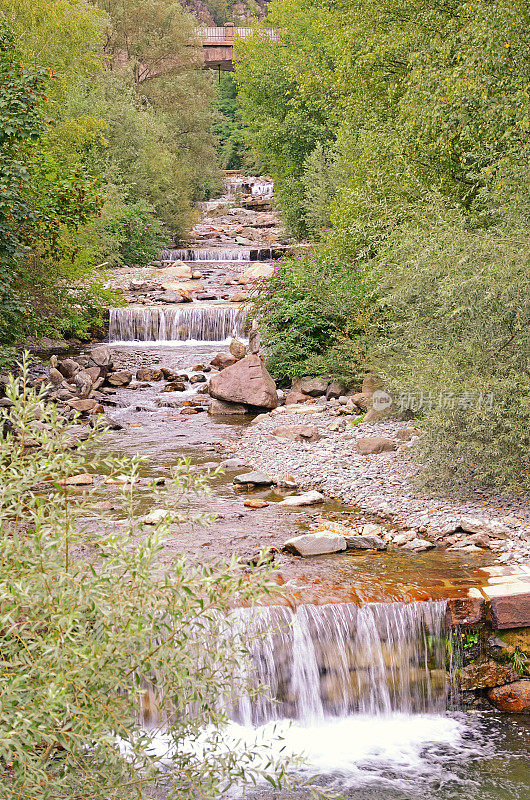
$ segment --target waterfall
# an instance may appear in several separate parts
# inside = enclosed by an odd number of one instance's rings
[[[177,261],[201,263],[234,263],[258,261],[269,261],[274,259],[276,255],[281,254],[281,248],[270,248],[234,249],[175,249],[162,251],[161,260],[173,262]]]
[[[272,197],[274,192],[274,184],[271,182],[259,182],[253,184],[251,192],[253,196],[264,197]]]
[[[345,604],[317,606],[303,605],[294,610],[284,607],[272,607],[249,611],[244,609],[239,612],[246,620],[252,614],[250,629],[257,637],[252,645],[251,682],[269,687],[269,692],[255,696],[242,696],[232,714],[236,720],[247,726],[288,718],[311,725],[330,717],[345,717],[352,714],[380,716],[396,712],[407,714],[440,712],[446,709],[448,693],[446,677],[445,601],[357,605]]]
[[[162,260],[172,261],[197,262],[247,262],[251,260],[251,251],[247,249],[191,249],[178,249],[166,250],[162,252]]]
[[[171,308],[167,307],[143,307],[111,308],[109,322],[109,342],[160,342],[177,341],[210,342],[223,343],[233,337],[240,337],[244,335],[244,317],[239,308],[229,307],[211,307],[202,305],[198,307]]]

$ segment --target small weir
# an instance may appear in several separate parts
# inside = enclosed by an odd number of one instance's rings
[[[241,610],[234,630],[241,626],[241,635],[248,635],[248,614],[252,613],[251,632],[257,636],[252,653],[251,682],[271,688],[267,695],[243,696],[233,714],[234,719],[246,726],[263,724],[273,720],[294,719],[305,725],[313,725],[331,717],[345,717],[355,714],[381,716],[397,712],[405,714],[438,713],[445,711],[448,698],[448,683],[446,669],[445,601],[356,605],[352,604],[302,605],[295,610],[285,607],[270,607],[251,611]]]
[[[161,255],[162,260],[171,262],[178,261],[204,263],[210,263],[217,262],[230,263],[256,261],[267,261],[273,259],[280,248],[224,249],[219,248],[203,249],[180,248],[178,249],[164,250]]]
[[[179,341],[184,342],[202,342],[223,343],[233,337],[240,337],[244,335],[244,314],[236,307],[215,307],[202,305],[198,307],[173,308],[167,307],[143,307],[111,308],[109,320],[109,343],[150,342],[154,343]]]

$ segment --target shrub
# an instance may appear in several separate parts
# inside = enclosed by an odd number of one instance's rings
[[[254,301],[252,311],[261,321],[268,358],[267,364],[273,375],[283,383],[296,376],[326,374],[349,383],[360,380],[366,369],[366,355],[368,340],[376,323],[374,315],[375,292],[371,277],[366,271],[332,257],[323,251],[316,251],[311,254],[286,258],[279,262],[274,278],[264,284],[259,295]]]
[[[6,391],[12,408],[0,412],[5,435],[0,440],[0,661],[2,708],[0,731],[1,796],[56,800],[67,798],[86,800],[139,797],[163,783],[165,796],[182,798],[217,797],[232,780],[254,780],[260,772],[251,747],[242,754],[216,747],[231,696],[247,689],[241,668],[251,643],[225,634],[221,622],[235,602],[252,603],[274,586],[263,568],[263,578],[252,582],[236,562],[215,566],[192,566],[178,556],[169,566],[160,562],[167,523],[146,534],[133,518],[139,463],[110,458],[99,464],[109,475],[129,474],[120,491],[129,518],[115,524],[97,513],[97,488],[83,491],[59,483],[64,478],[86,471],[87,450],[100,435],[96,432],[76,450],[71,450],[71,427],[54,407],[46,404],[44,393],[28,389],[26,368],[20,381],[12,379]],[[155,694],[160,724],[166,731],[168,744],[163,775],[152,742],[157,730],[142,727],[140,709],[150,689]],[[175,471],[174,488],[178,494],[205,490],[205,481],[191,476],[185,463]]]
[[[449,213],[440,211],[434,224],[426,218],[418,227],[400,228],[389,241],[380,261],[385,266],[390,335],[383,343],[381,363],[399,390],[416,398],[424,434],[421,452],[423,481],[432,489],[491,487],[499,489],[530,489],[530,271],[530,243],[526,229],[518,229],[515,218],[510,220],[509,229],[469,230],[460,222],[458,212]]]

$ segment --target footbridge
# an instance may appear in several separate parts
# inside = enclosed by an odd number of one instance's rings
[[[233,71],[234,53],[234,41],[235,37],[244,39],[256,32],[256,28],[248,27],[237,27],[232,23],[228,23],[221,27],[205,27],[197,29],[197,35],[202,47],[204,64],[204,68],[209,68],[221,71]],[[280,41],[278,29],[266,28],[257,30],[261,35],[268,38],[272,41]]]

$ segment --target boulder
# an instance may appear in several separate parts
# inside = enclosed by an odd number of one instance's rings
[[[254,281],[270,279],[274,275],[275,269],[274,265],[266,263],[258,263],[246,270],[240,277],[240,282],[245,284]]]
[[[185,300],[184,294],[180,291],[173,291],[169,290],[160,294],[159,299],[162,303],[174,304],[186,302],[191,302],[192,299],[190,295],[188,295],[188,300]]]
[[[245,345],[241,342],[235,339],[232,339],[229,348],[230,352],[236,360],[240,360],[247,355],[247,349]]]
[[[63,382],[64,378],[63,374],[57,369],[52,366],[49,370],[49,378],[53,385],[59,386]]]
[[[297,378],[292,381],[292,391],[307,395],[314,397],[325,395],[327,390],[329,381],[327,379],[318,377],[317,378],[307,377],[303,377],[301,378]]]
[[[243,302],[247,300],[248,300],[248,294],[245,292],[239,292],[235,294],[230,298],[230,301],[235,303],[238,302]]]
[[[220,373],[213,375],[210,381],[210,395],[216,399],[225,401],[242,403],[257,408],[275,409],[278,404],[275,383],[267,371],[263,363],[257,355],[248,355],[233,365],[224,369]]]
[[[346,388],[341,384],[333,380],[329,385],[326,391],[326,396],[325,394],[327,400],[333,399],[337,399],[345,395]]]
[[[309,491],[303,494],[290,496],[281,501],[278,505],[283,506],[309,506],[319,504],[325,502],[325,497],[317,491]]]
[[[190,384],[202,383],[206,382],[206,378],[204,374],[197,373],[193,375],[192,375],[189,380]]]
[[[97,400],[91,399],[72,399],[65,402],[69,406],[80,413],[87,413],[94,410],[99,404]]]
[[[130,281],[129,286],[129,291],[136,292],[145,291],[149,290],[150,286],[149,282],[139,279],[134,279]]]
[[[289,405],[300,404],[308,402],[314,399],[308,395],[298,392],[290,391],[285,398],[285,405]]]
[[[153,510],[146,515],[139,519],[141,523],[148,525],[156,525],[161,523],[171,518],[171,514],[170,510],[160,508]]]
[[[530,711],[530,679],[522,679],[506,685],[491,689],[488,693],[488,697],[494,706],[502,712],[519,713]]]
[[[250,466],[240,459],[233,457],[235,458],[229,458],[221,462],[220,465],[223,469],[228,470],[236,470],[248,468]]]
[[[348,549],[363,550],[373,549],[378,550],[386,550],[387,547],[383,539],[377,535],[371,534],[365,535],[359,534],[357,535],[349,535],[345,537]]]
[[[385,437],[379,437],[364,437],[357,440],[356,447],[357,452],[362,455],[379,454],[385,452],[395,451],[397,449],[396,444],[394,441]]]
[[[231,403],[212,399],[208,408],[208,413],[211,415],[241,415],[249,413],[249,409],[244,405],[237,403]]]
[[[106,345],[100,345],[91,349],[90,358],[93,363],[97,366],[102,367],[110,367],[112,359],[112,354],[110,348]]]
[[[432,549],[436,546],[433,543],[427,540],[419,538],[415,538],[403,545],[403,549],[412,550],[416,552],[421,552]]]
[[[285,542],[283,549],[287,552],[301,556],[312,556],[332,553],[346,550],[347,546],[345,537],[339,534],[325,531],[321,531],[313,533],[300,535],[292,538]]]
[[[164,379],[168,381],[186,380],[187,378],[186,374],[181,374],[171,369],[162,366],[161,371]]]
[[[74,381],[76,388],[77,394],[82,398],[87,398],[92,390],[93,385],[93,381],[91,375],[85,370],[81,370],[74,375]]]
[[[193,277],[192,265],[179,261],[177,262],[172,262],[164,268],[164,276],[169,276],[186,280],[191,280]]]
[[[304,442],[311,443],[318,441],[323,437],[315,426],[305,425],[284,425],[273,430],[273,435],[277,437],[286,439],[300,443]]]
[[[210,362],[211,366],[219,370],[223,370],[235,364],[238,360],[230,353],[226,353],[220,352],[215,355]]]
[[[460,688],[465,691],[487,688],[491,688],[513,682],[518,680],[518,674],[512,666],[501,664],[493,660],[483,660],[470,663],[460,670],[459,678]]]
[[[111,373],[107,378],[107,382],[112,386],[119,387],[126,387],[131,383],[132,379],[132,373],[126,370]]]
[[[184,381],[180,380],[175,380],[167,383],[161,390],[161,392],[182,392],[186,391],[186,386]]]
[[[121,430],[125,427],[123,425],[103,412],[98,415],[94,415],[90,417],[89,424],[93,427],[97,427],[102,429],[117,430]]]
[[[157,382],[163,380],[164,376],[163,372],[160,368],[146,367],[141,367],[137,369],[136,376],[136,380],[144,382]]]
[[[70,379],[79,371],[80,367],[78,363],[74,359],[68,358],[58,362],[57,368],[58,370],[66,379]]]
[[[367,393],[358,393],[351,395],[350,399],[357,407],[363,411],[367,411],[370,407],[371,399],[372,395]]]
[[[465,516],[460,519],[460,526],[465,532],[484,534],[496,538],[504,538],[509,535],[509,530],[507,526],[499,520],[489,520],[477,518],[469,516]]]
[[[232,482],[236,485],[240,485],[253,484],[257,486],[273,486],[274,480],[265,474],[258,471],[252,471],[235,477]]]

